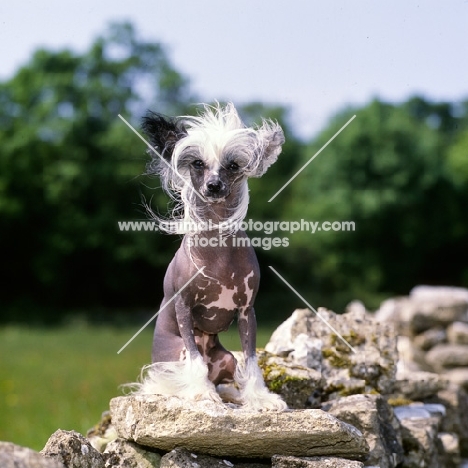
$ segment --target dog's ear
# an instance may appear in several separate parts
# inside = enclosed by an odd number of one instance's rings
[[[142,120],[142,128],[152,146],[156,149],[161,156],[169,162],[171,159],[177,141],[187,135],[185,129],[179,120],[166,117],[160,114],[150,111],[146,115]],[[154,157],[159,157],[152,152]]]
[[[258,136],[260,141],[260,145],[262,153],[259,159],[259,163],[252,177],[261,177],[267,170],[277,159],[282,150],[282,145],[284,144],[285,140],[284,134],[282,129],[278,124],[271,121],[264,121],[263,125],[258,130]]]

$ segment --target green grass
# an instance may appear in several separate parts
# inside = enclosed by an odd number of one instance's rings
[[[152,326],[145,330],[118,355],[117,351],[137,332],[138,327],[117,328],[89,326],[80,322],[66,327],[49,329],[8,327],[0,328],[0,441],[9,441],[38,450],[42,449],[50,435],[58,429],[75,430],[83,434],[99,420],[102,412],[108,409],[110,399],[123,393],[119,388],[121,384],[135,381],[143,364],[149,363],[152,337]],[[236,328],[232,326],[230,330],[220,336],[224,346],[232,351],[240,349]],[[264,346],[271,335],[271,329],[259,329],[257,341],[258,347]]]

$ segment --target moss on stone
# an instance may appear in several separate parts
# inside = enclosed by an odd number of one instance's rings
[[[332,347],[333,346],[338,350],[342,352],[348,353],[352,352],[350,348],[347,344],[343,342],[343,339],[350,345],[353,347],[360,346],[366,342],[366,338],[355,331],[355,330],[351,329],[347,334],[342,334],[340,338],[337,334],[332,334],[330,337]]]
[[[269,390],[279,394],[283,387],[289,383],[293,382],[295,383],[304,381],[304,379],[300,377],[294,377],[287,373],[287,368],[279,364],[272,362],[271,361],[266,353],[259,353],[258,358],[258,362],[263,374],[264,380]],[[301,366],[294,366],[297,368],[305,368]]]
[[[401,396],[398,396],[394,397],[389,397],[387,401],[389,405],[393,407],[410,405],[414,401]]]
[[[350,358],[346,355],[341,354],[337,349],[329,348],[322,348],[322,356],[329,361],[332,366],[339,368],[346,368],[350,366],[351,362]]]
[[[351,386],[347,386],[343,383],[338,383],[328,386],[327,391],[328,394],[331,394],[335,392],[340,396],[343,397],[362,393],[362,389],[355,387]]]
[[[279,393],[288,383],[297,382],[301,382],[304,380],[300,378],[296,378],[286,374],[285,370],[284,373],[278,376],[271,380],[270,379],[266,380],[268,388],[272,391],[276,393]]]

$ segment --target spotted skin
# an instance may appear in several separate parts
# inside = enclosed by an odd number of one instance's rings
[[[201,354],[208,368],[208,378],[215,384],[233,382],[236,363],[234,356],[222,346],[218,337],[219,333],[226,331],[237,315],[240,335],[245,357],[255,356],[256,321],[253,305],[259,284],[259,267],[254,250],[250,247],[231,247],[201,248],[189,247],[186,237],[168,268],[164,282],[164,298],[162,306],[197,272],[195,265],[204,265],[205,269],[159,314],[155,329],[152,353],[152,362],[163,362],[183,360],[189,354],[192,359]],[[206,232],[206,236],[214,236],[218,233]],[[238,232],[236,236],[245,237],[246,233]]]
[[[204,333],[197,329],[195,329],[195,340],[198,349],[208,367],[208,378],[216,385],[232,382],[236,366],[236,361],[233,355],[222,346],[217,335],[212,335]]]
[[[203,243],[190,245],[187,235],[169,266],[164,281],[164,298],[155,329],[152,352],[153,363],[162,365],[151,366],[155,373],[148,383],[152,391],[159,391],[160,387],[174,389],[174,394],[218,400],[215,384],[231,382],[235,378],[240,390],[242,404],[251,409],[284,409],[285,404],[267,390],[255,356],[256,334],[256,322],[253,304],[258,290],[260,274],[254,250],[244,242],[233,242],[234,236],[246,241],[247,235],[234,226],[246,217],[249,200],[247,178],[262,176],[277,159],[284,141],[283,131],[278,124],[264,120],[261,126],[249,128],[244,125],[233,105],[229,103],[225,106],[205,107],[204,113],[194,118],[186,117],[171,119],[151,112],[143,119],[143,128],[157,154],[149,165],[149,172],[160,175],[163,185],[175,200],[179,200],[184,221],[219,224],[229,222],[229,227],[224,229],[224,242],[215,242],[220,232],[197,229]],[[236,362],[232,354],[221,345],[218,334],[227,329],[237,315],[244,361],[236,370]],[[177,225],[171,232],[181,233],[186,231]],[[172,370],[183,369],[180,380]],[[184,366],[178,366],[180,360],[185,361]],[[163,380],[168,384],[156,385]]]

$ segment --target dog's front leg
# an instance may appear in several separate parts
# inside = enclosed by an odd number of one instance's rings
[[[280,411],[288,408],[286,404],[279,395],[272,393],[266,387],[261,370],[258,365],[256,353],[256,337],[257,327],[255,313],[253,307],[250,306],[240,313],[238,320],[238,325],[245,362],[243,366],[238,364],[235,379],[241,388],[241,396],[244,408],[249,410],[270,409]]]
[[[186,353],[183,374],[184,385],[182,391],[178,393],[184,397],[197,400],[202,399],[209,399],[221,403],[221,399],[216,390],[215,386],[208,378],[208,368],[199,351],[195,339],[193,321],[190,307],[184,301],[180,296],[175,302],[176,317],[180,334],[184,343]]]

